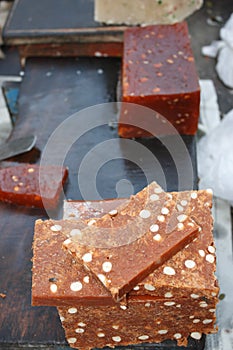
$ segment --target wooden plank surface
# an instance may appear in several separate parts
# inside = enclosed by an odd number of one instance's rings
[[[59,124],[75,112],[96,104],[115,100],[117,83],[120,67],[120,59],[95,59],[29,59],[26,66],[25,75],[21,86],[19,104],[19,112],[12,138],[32,133],[36,134],[38,139],[35,150],[10,161],[38,162],[49,137]],[[4,349],[8,347],[16,348],[22,346],[35,348],[40,345],[47,346],[66,346],[64,335],[55,308],[41,307],[31,307],[31,268],[33,229],[34,223],[37,218],[46,218],[46,213],[40,210],[23,208],[1,203],[0,208],[0,293],[4,293],[6,297],[0,299],[0,347]],[[112,125],[111,117],[108,125],[104,125],[89,131],[73,145],[64,163],[69,166],[69,180],[65,190],[67,198],[82,199],[81,193],[77,183],[77,171],[85,155],[96,146],[109,139],[115,139],[117,146],[120,141],[117,136],[117,131]],[[124,178],[132,184],[134,193],[147,184],[147,180],[141,169],[129,160],[122,159],[124,152],[119,148],[119,159],[108,162],[102,166],[96,177],[97,188],[103,198],[117,197],[116,184]],[[166,177],[168,190],[177,190],[178,180],[175,165],[169,153],[159,140],[142,140],[143,145],[150,149],[154,156],[160,161]],[[187,136],[184,140],[192,159],[195,172],[194,187],[196,186],[195,139]],[[184,173],[186,170],[186,160],[182,159],[181,163]],[[189,348],[197,349],[197,343],[192,341]],[[157,181],[159,173],[154,172],[150,175]],[[174,345],[169,345],[170,350]],[[7,166],[5,161],[2,165]],[[162,347],[167,348],[165,343]]]
[[[5,43],[17,45],[21,44],[44,43],[91,42],[122,42],[124,26],[105,26],[94,21],[94,0],[39,0],[15,0],[12,10],[4,29],[3,35]]]

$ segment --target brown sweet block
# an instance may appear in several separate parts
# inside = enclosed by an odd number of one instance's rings
[[[174,201],[179,212],[191,217],[201,228],[200,233],[197,238],[181,251],[179,252],[162,266],[155,271],[131,291],[129,295],[150,295],[162,297],[168,295],[168,297],[183,297],[183,296],[195,298],[202,297],[206,297],[217,300],[219,289],[215,274],[216,265],[215,248],[213,237],[213,219],[211,214],[212,200],[212,190],[200,190],[198,191],[172,192],[171,194]],[[85,219],[91,216],[101,216],[105,213],[117,207],[118,198],[114,200],[97,202],[83,202],[68,201],[64,203],[64,217],[75,217],[79,219]],[[187,268],[191,264],[195,261],[195,266],[191,268]],[[168,270],[168,274],[164,272],[166,266],[170,267]],[[171,271],[176,273],[169,274]],[[93,209],[90,209],[93,203]]]
[[[203,333],[212,333],[216,332],[214,326],[215,318],[210,310],[202,315],[197,313],[189,308],[187,310],[187,302],[183,300],[179,301],[170,301],[169,305],[167,301],[162,301],[150,300],[150,302],[139,302],[138,300],[129,302],[128,308],[123,309],[117,305],[115,306],[95,307],[79,306],[59,307],[58,309],[63,326],[65,330],[66,338],[71,347],[77,348],[81,350],[85,350],[95,348],[101,348],[107,346],[111,347],[144,343],[154,343],[161,342],[167,339],[172,339],[177,340],[178,345],[187,345],[187,338],[190,336],[196,339],[200,339]],[[197,311],[201,307],[196,307]]]
[[[160,25],[130,28],[125,31],[124,38],[123,72],[122,93],[122,101],[133,103],[148,107],[158,112],[164,117],[177,129],[180,134],[187,134],[191,135],[196,134],[199,114],[200,94],[199,83],[189,37],[188,27],[185,21],[174,25]],[[143,115],[134,117],[133,112],[127,113],[127,109],[125,106],[120,114],[118,131],[120,136],[125,138],[151,136],[149,132],[135,126],[143,119]],[[163,124],[164,120],[160,124],[162,128],[158,127],[158,122],[155,117],[156,127],[155,134],[166,133],[170,134],[171,130],[167,129]],[[152,128],[152,124],[144,120],[146,129],[150,131]]]
[[[175,297],[179,297],[185,294],[197,299],[203,296],[210,299],[214,298],[217,303],[217,297],[219,290],[218,284],[215,276],[216,264],[215,247],[213,237],[213,219],[211,214],[212,200],[212,190],[197,191],[177,193],[172,193],[173,200],[177,203],[176,205],[181,215],[184,213],[193,219],[201,228],[198,237],[189,245],[175,255],[164,265],[155,270],[151,275],[131,293],[140,295],[143,293],[162,296],[171,293]],[[166,266],[170,268],[165,272]]]
[[[62,169],[57,166],[46,166],[40,167],[39,165],[26,164],[5,168],[0,169],[0,200],[7,202],[25,206],[43,208],[45,205],[47,209],[55,209],[58,203],[63,185],[68,175],[68,170],[65,168]],[[60,171],[61,176],[58,175]]]
[[[97,282],[93,275],[84,269],[84,267],[77,263],[73,257],[62,249],[62,245],[66,237],[62,231],[61,226],[48,221],[37,220],[35,224],[35,228],[33,246],[32,288],[32,305],[43,305],[56,306],[76,304],[87,305],[111,305],[115,304],[110,294],[101,283]]]
[[[171,195],[164,192],[158,187],[156,183],[152,183],[140,192],[129,199],[127,203],[121,206],[100,218],[89,222],[90,226],[85,229],[80,225],[80,221],[74,221],[73,226],[69,220],[61,224],[63,232],[70,237],[64,243],[64,247],[68,249],[87,270],[92,272],[103,284],[111,293],[114,299],[118,301],[134,287],[152,272],[194,239],[198,234],[198,226],[184,214],[180,214],[176,207],[176,203],[171,199]],[[75,228],[75,234],[71,231]]]
[[[172,193],[174,200],[178,195],[179,199],[177,205],[180,210],[185,208],[200,225],[203,229],[197,239],[181,252],[177,253],[174,257],[166,262],[166,264],[159,268],[160,273],[154,272],[128,294],[132,297],[136,294],[141,296],[152,295],[162,298],[187,298],[191,303],[194,299],[200,301],[205,300],[212,301],[216,304],[217,300],[218,288],[214,274],[215,268],[215,262],[212,264],[205,259],[206,254],[198,263],[203,267],[196,269],[183,269],[182,276],[178,273],[174,275],[167,275],[163,273],[164,267],[167,265],[173,268],[176,272],[180,270],[178,266],[185,266],[183,261],[199,259],[200,253],[203,255],[202,251],[215,256],[212,229],[212,219],[210,210],[212,202],[212,195],[209,191],[203,190],[190,192]],[[84,304],[98,305],[100,303],[107,304],[112,303],[112,299],[103,286],[99,282],[94,279],[92,275],[85,271],[83,267],[76,263],[72,256],[62,250],[61,246],[65,238],[57,225],[54,232],[50,230],[50,224],[37,221],[35,229],[34,242],[32,297],[32,301],[33,305],[53,305],[57,306],[83,303]],[[101,216],[116,208],[121,202],[120,198],[119,199],[89,202],[79,201],[69,201],[64,203],[64,218],[76,218],[84,220],[93,217]],[[82,282],[82,288],[76,292],[71,289],[72,282]],[[155,278],[152,277],[156,274]]]

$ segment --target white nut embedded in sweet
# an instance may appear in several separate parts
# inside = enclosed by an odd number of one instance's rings
[[[175,270],[171,267],[167,266],[165,266],[163,270],[163,273],[167,275],[175,275],[176,274]]]
[[[146,219],[150,217],[151,216],[151,212],[149,210],[143,209],[145,210],[141,210],[141,212],[139,214],[140,217],[144,219]]]
[[[202,336],[203,335],[199,332],[192,332],[191,335],[192,338],[198,340],[200,340]]]
[[[210,263],[214,263],[215,259],[214,255],[208,254],[206,256],[206,261]]]
[[[111,271],[112,269],[112,263],[109,261],[107,261],[103,263],[102,266],[103,271],[107,273]]]
[[[78,310],[76,309],[78,308],[72,307],[68,309],[68,313],[73,314],[77,313]]]
[[[159,200],[159,196],[156,194],[152,194],[150,197],[151,202],[152,201],[156,201]]]
[[[167,215],[169,213],[169,209],[165,207],[161,209],[161,213],[164,215]]]
[[[177,219],[179,222],[183,222],[187,219],[187,215],[183,214],[182,214],[178,216]]]
[[[153,238],[154,240],[159,242],[162,238],[160,234],[156,234]]]
[[[58,232],[62,230],[62,226],[57,224],[56,224],[52,226],[51,225],[50,230],[54,232]]]
[[[190,269],[194,268],[196,265],[196,263],[192,260],[186,260],[185,262],[185,266]]]
[[[215,247],[211,246],[209,246],[208,249],[209,253],[214,254],[215,252]]]
[[[154,291],[155,289],[155,287],[153,285],[149,284],[144,284],[144,288],[149,291]]]
[[[78,291],[82,290],[83,287],[81,282],[77,281],[78,282],[72,282],[70,285],[70,289],[75,292]]]
[[[88,252],[90,253],[87,253],[82,256],[82,260],[86,263],[88,263],[92,261],[92,253]]]
[[[113,336],[112,339],[114,342],[120,342],[121,341],[121,337],[119,336]]]
[[[50,286],[50,290],[52,293],[56,293],[58,288],[56,284],[51,284]]]
[[[147,335],[142,335],[138,337],[138,339],[143,341],[144,340],[150,339],[149,338],[149,336]]]
[[[154,224],[150,226],[150,231],[153,233],[158,232],[159,228],[159,226],[160,225]]]
[[[174,338],[177,339],[179,339],[183,336],[179,333],[175,333],[177,334],[174,334]]]

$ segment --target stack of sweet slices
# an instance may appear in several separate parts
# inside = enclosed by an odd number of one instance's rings
[[[33,268],[32,299],[33,305],[46,305],[57,306],[69,346],[81,349],[89,349],[97,347],[125,345],[149,342],[160,342],[166,339],[176,340],[179,345],[187,345],[188,336],[198,340],[205,334],[215,332],[215,315],[218,292],[218,287],[215,275],[215,251],[212,232],[212,218],[211,214],[212,196],[209,190],[166,193],[155,183],[152,184],[128,200],[119,199],[96,202],[65,202],[64,211],[65,219],[58,221],[50,220],[44,221],[38,220],[35,225]]]

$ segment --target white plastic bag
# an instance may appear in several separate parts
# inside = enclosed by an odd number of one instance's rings
[[[200,189],[209,188],[213,189],[215,196],[228,200],[233,205],[233,111],[232,109],[216,127],[199,141],[197,147],[198,167],[198,171],[200,179],[199,187]]]

